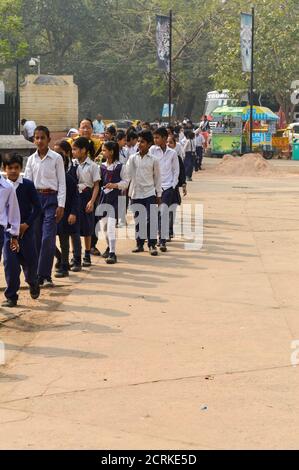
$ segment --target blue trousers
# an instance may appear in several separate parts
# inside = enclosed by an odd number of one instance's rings
[[[134,215],[135,221],[136,240],[138,246],[143,247],[145,242],[145,237],[140,235],[140,231],[142,231],[140,227],[141,223],[143,226],[143,230],[145,235],[145,231],[144,229],[146,226],[147,238],[149,247],[155,247],[157,243],[158,222],[157,213],[156,196],[152,196],[147,198],[141,199],[136,199],[132,200],[132,205],[140,205],[144,207],[146,211],[146,217],[142,218],[142,212],[135,211]]]
[[[36,244],[38,255],[38,276],[43,279],[50,278],[52,270],[55,253],[56,243],[57,226],[55,218],[58,205],[57,199],[57,195],[53,194],[45,194],[39,193],[40,202],[42,207],[42,212],[35,222],[35,230]]]
[[[202,168],[201,167],[203,158],[203,147],[196,147],[196,152],[195,167],[195,171],[197,171]]]
[[[4,227],[0,226],[0,262],[1,260],[2,252],[4,241]]]
[[[172,205],[174,200],[174,188],[170,188],[162,192],[162,203],[159,209],[159,234],[160,242],[162,245],[166,244],[167,239],[169,239],[170,235],[170,213],[169,209]]]
[[[194,165],[194,160],[195,160],[193,152],[189,151],[191,152],[187,151],[185,157],[184,162],[186,177],[188,178],[192,178],[193,171]]]
[[[10,244],[11,238],[9,234],[5,232],[4,239],[4,248],[3,252],[4,256],[4,268],[7,287],[5,291],[5,298],[18,301],[18,292],[20,288],[20,279],[21,269],[22,267],[25,277],[25,281],[30,285],[35,285],[38,279],[37,274],[37,266],[38,262],[36,249],[35,238],[33,229],[29,229],[19,241],[20,250],[18,253],[11,251]]]

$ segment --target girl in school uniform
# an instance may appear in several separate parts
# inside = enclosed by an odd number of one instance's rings
[[[64,161],[66,174],[66,202],[64,215],[57,228],[57,232],[60,243],[61,253],[56,247],[56,257],[58,261],[56,265],[56,278],[63,278],[69,276],[69,268],[74,272],[77,272],[81,270],[81,244],[80,233],[79,210],[80,205],[79,196],[77,185],[76,167],[72,161],[72,149],[70,145],[67,141],[63,140],[57,142],[54,147],[54,150],[61,155]],[[70,266],[69,259],[70,244],[69,239],[71,238],[73,246],[74,256],[73,261]]]
[[[100,220],[101,229],[105,237],[108,246],[103,256],[106,260],[106,264],[114,264],[117,262],[116,249],[116,225],[118,218],[118,210],[119,196],[121,196],[121,192],[127,189],[128,183],[126,180],[126,171],[124,166],[119,161],[119,145],[113,141],[108,141],[103,144],[103,155],[106,161],[100,165],[101,186],[100,201],[98,209]]]
[[[184,162],[185,169],[187,181],[192,181],[192,177],[196,155],[196,153],[195,134],[190,130],[186,130],[185,132],[184,151],[185,155]]]
[[[94,218],[95,204],[99,191],[100,174],[98,165],[88,156],[90,151],[90,144],[88,139],[84,137],[80,137],[72,143],[72,149],[73,157],[78,161],[77,171],[78,185],[80,204],[80,235],[85,239],[85,254],[83,260],[83,267],[87,267],[91,266],[91,240],[95,229],[94,224]]]

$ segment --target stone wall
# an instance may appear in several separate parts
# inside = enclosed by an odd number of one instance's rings
[[[50,128],[51,131],[56,132],[64,131],[73,127],[77,128],[78,124],[78,88],[73,80],[73,76],[35,75],[27,75],[24,81],[20,86],[20,115],[21,119],[34,120],[37,125],[44,125]]]

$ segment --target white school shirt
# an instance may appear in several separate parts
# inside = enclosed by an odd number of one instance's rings
[[[35,122],[33,121],[26,121],[26,122],[23,127],[25,137],[28,139],[33,137],[34,136],[34,132],[36,128],[37,127]]]
[[[185,136],[184,131],[180,131],[179,136],[179,143],[182,144],[185,138]]]
[[[126,166],[128,180],[131,182],[130,191],[130,197],[133,199],[144,199],[153,196],[161,197],[162,193],[161,181],[160,166],[158,159],[149,153],[142,158],[139,152],[130,156]]]
[[[182,145],[179,143],[177,143],[175,149],[174,149],[176,152],[178,156],[182,158],[183,161],[184,157],[184,153]]]
[[[23,178],[21,174],[18,179],[15,181],[11,181],[11,180],[7,178],[7,181],[14,187],[15,191],[17,190],[20,184],[23,184]]]
[[[127,148],[128,147],[124,147],[120,149],[119,158],[119,162],[125,165],[127,162],[129,158],[129,154]]]
[[[136,154],[139,150],[139,145],[137,144],[139,143],[135,144],[135,146],[130,147],[126,146],[125,149],[126,153],[127,152],[129,158],[132,155]]]
[[[83,163],[79,163],[76,159],[77,170],[78,184],[79,193],[81,193],[87,188],[93,189],[96,182],[100,181],[100,175],[99,166],[88,157]]]
[[[166,190],[172,187],[174,190],[178,184],[179,178],[180,169],[178,157],[176,151],[168,147],[167,146],[165,152],[158,146],[152,146],[149,151],[150,155],[156,157],[158,160],[160,165],[161,181],[162,190]]]
[[[186,155],[186,152],[195,152],[196,150],[196,148],[195,139],[187,139],[187,137],[184,143],[184,151]]]
[[[0,225],[6,229],[9,224],[10,227],[7,231],[13,236],[19,236],[21,218],[20,217],[20,213],[19,206],[16,193],[14,187],[0,175]]]
[[[49,189],[57,192],[58,206],[64,208],[66,199],[66,181],[64,163],[61,155],[48,148],[47,154],[42,160],[40,157],[38,151],[37,151],[29,157],[25,170],[24,177],[33,182],[37,190],[42,190]]]
[[[205,139],[203,135],[201,133],[197,133],[195,137],[196,147],[203,147],[205,143]]]
[[[118,183],[117,181],[118,189],[123,191],[127,189],[129,185],[129,183],[127,179],[127,175],[126,166],[124,165],[123,164],[121,170],[120,175],[121,179]],[[113,163],[109,165],[108,166],[108,162],[104,162],[103,165],[107,167],[107,170],[112,171],[114,171],[116,168],[120,163],[121,162],[117,161]]]

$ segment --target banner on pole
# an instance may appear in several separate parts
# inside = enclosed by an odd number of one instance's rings
[[[171,71],[170,70],[170,17],[166,16],[158,15],[156,16],[157,24],[156,34],[157,46],[157,52],[158,64],[161,69],[167,72]]]
[[[170,109],[171,113],[171,117],[173,116],[174,106],[174,104],[171,105],[171,110],[169,106],[169,103],[163,105],[162,113],[162,117],[164,118],[168,118],[170,117],[169,114],[169,109]]]
[[[252,68],[252,37],[253,17],[251,14],[241,13],[241,47],[242,69],[243,72],[251,72]]]

